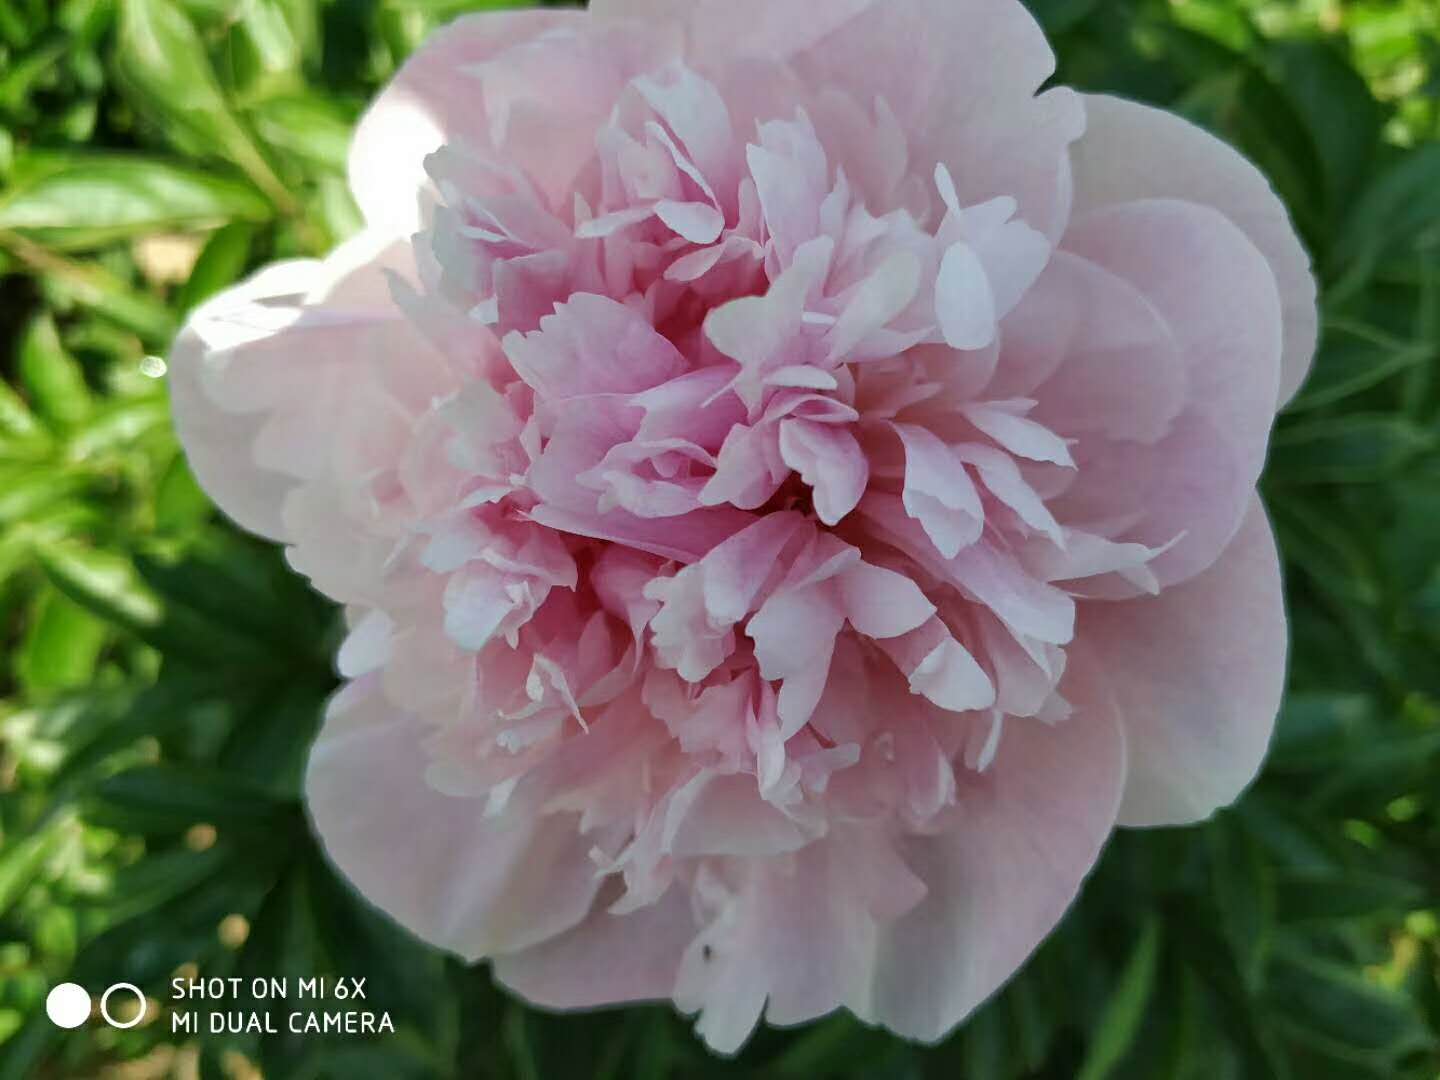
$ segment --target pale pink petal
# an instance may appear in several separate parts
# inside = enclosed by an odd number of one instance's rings
[[[933,617],[914,631],[877,643],[908,679],[911,692],[922,695],[940,708],[957,713],[986,708],[995,703],[995,687],[971,654],[955,640],[941,619]]]
[[[1040,275],[1051,256],[1051,246],[1044,236],[1020,221],[1010,221],[977,237],[974,241],[974,249],[984,267],[994,299],[997,316],[1003,318],[1011,312]]]
[[[773,1024],[794,1024],[822,1016],[842,1004],[867,1017],[877,943],[883,939],[883,923],[915,908],[927,888],[901,859],[884,831],[849,825],[788,859],[736,864],[695,890],[712,914],[710,922],[684,953],[675,997],[680,1008],[701,1013],[696,1030],[716,1052],[733,1053],[746,1039],[763,1012]]]
[[[907,838],[900,846],[900,855],[929,890],[918,906],[882,932],[876,964],[872,1018],[903,1035],[928,1042],[937,1041],[1003,984],[1054,926],[1076,894],[1115,822],[1125,771],[1124,743],[1113,717],[1101,709],[1050,728],[1032,721],[1007,724],[993,764],[983,775],[964,778],[950,828],[936,836]]]
[[[1168,588],[1157,597],[1118,604],[1095,602],[1082,606],[1077,641],[1087,661],[1097,669],[1096,684],[1112,698],[1126,731],[1131,763],[1120,820],[1128,825],[1170,825],[1200,820],[1235,800],[1254,778],[1270,740],[1285,681],[1287,638],[1278,556],[1263,507],[1253,498],[1241,530],[1214,565],[1183,585]]]
[[[585,920],[568,931],[530,948],[496,957],[493,963],[494,976],[505,986],[536,1006],[559,1009],[589,1008],[620,1003],[667,999],[673,995],[682,954],[699,930],[685,891],[673,887],[655,904],[624,915],[611,914],[600,902]]]
[[[859,562],[841,573],[838,578],[841,601],[848,621],[861,634],[876,639],[897,637],[917,628],[934,614],[935,608],[917,585],[903,574],[864,562]]]
[[[842,358],[868,335],[882,328],[907,308],[917,295],[921,280],[921,267],[914,253],[902,251],[889,258],[858,286],[831,329],[828,339],[831,360]]]
[[[779,425],[779,447],[784,460],[813,490],[815,510],[821,521],[829,525],[836,525],[853,510],[864,493],[869,473],[868,460],[851,432],[841,425],[816,423],[804,420],[786,420]]]
[[[576,925],[587,913],[598,882],[585,853],[589,846],[573,815],[487,819],[483,800],[439,794],[425,782],[428,758],[421,748],[422,726],[388,706],[372,685],[353,684],[332,703],[322,732],[312,749],[307,774],[307,803],[327,857],[373,902],[424,940],[471,959],[532,945]]]
[[[1039,26],[1021,4],[1008,0],[978,0],[960,5],[949,0],[870,0],[859,13],[799,50],[793,62],[812,84],[842,86],[860,103],[883,99],[907,135],[912,159],[925,172],[937,160],[950,166],[962,203],[971,206],[1002,195],[1016,199],[1021,219],[1051,238],[1060,234],[1069,210],[1069,173],[1066,147],[1084,131],[1084,109],[1079,96],[1063,88],[1035,94],[1054,72],[1054,57]],[[826,28],[825,20],[816,20],[816,5],[805,0],[765,1],[764,6],[809,32]],[[727,0],[710,0],[710,7],[729,11]]]
[[[715,207],[705,203],[663,200],[656,205],[655,212],[662,222],[675,233],[692,243],[701,244],[711,244],[720,236],[725,224],[723,216]]]
[[[1157,559],[1152,568],[1163,583],[1183,581],[1212,563],[1239,528],[1264,462],[1275,405],[1281,350],[1280,301],[1269,265],[1239,229],[1217,212],[1192,203],[1152,200],[1097,209],[1076,220],[1066,238],[1065,247],[1118,275],[1140,290],[1169,325],[1186,365],[1189,403],[1167,437],[1152,446],[1092,441],[1081,447],[1077,483],[1053,504],[1054,511],[1078,521],[1103,520],[1121,511],[1143,510],[1144,518],[1125,538],[1158,548],[1184,537]]]
[[[953,245],[946,251],[935,286],[936,313],[947,344],[957,349],[971,351],[986,348],[995,340],[998,313],[996,299],[985,267],[976,251],[968,244],[962,242]]]
[[[778,593],[767,600],[745,628],[752,641],[762,676],[770,680],[783,680],[778,705],[784,737],[788,738],[808,722],[823,692],[836,636],[845,621],[845,615],[837,601],[820,588],[807,588]]]
[[[681,857],[730,856],[767,857],[798,850],[814,839],[792,820],[763,798],[753,776],[736,773],[725,775],[707,769],[673,794],[666,824],[666,847],[673,855]]]
[[[469,14],[432,35],[409,59],[362,119],[353,141],[349,161],[349,181],[368,223],[409,233],[419,224],[421,199],[427,186],[425,157],[443,145],[493,151],[525,169],[555,206],[568,202],[577,176],[594,152],[595,133],[608,115],[630,77],[679,50],[680,32],[659,22],[598,26],[581,11],[527,11]]]
[[[391,227],[399,233],[419,227],[421,191],[428,185],[424,158],[449,140],[466,137],[484,146],[488,141],[488,118],[484,109],[476,107],[480,92],[478,80],[466,68],[555,27],[577,24],[584,18],[579,12],[529,10],[467,16],[429,38],[408,60],[395,79],[363,116],[352,142],[349,161],[350,187],[369,225]]]
[[[1282,405],[1293,397],[1310,370],[1318,334],[1316,287],[1309,259],[1287,211],[1263,174],[1227,144],[1181,117],[1108,95],[1085,95],[1085,106],[1089,121],[1086,137],[1073,148],[1076,213],[1133,200],[1160,197],[1183,199],[1216,208],[1241,228],[1267,259],[1279,285],[1284,320],[1284,346],[1279,401]]]
[[[966,407],[963,412],[966,418],[1003,448],[1016,456],[1035,461],[1049,462],[1072,469],[1075,465],[1066,442],[1049,429],[1025,416],[1034,402],[1024,402],[1021,409],[1011,408],[1012,402],[986,402]]]
[[[942,556],[952,558],[965,546],[979,539],[984,528],[984,513],[979,494],[962,461],[936,436],[925,427],[896,424],[895,429],[903,443],[906,456],[906,469],[903,499],[906,512],[920,522]]]
[[[554,313],[540,319],[540,329],[530,334],[511,333],[505,340],[506,353],[518,374],[532,387],[554,401],[599,394],[635,393],[653,388],[685,374],[686,362],[671,343],[662,336],[634,309],[603,296],[581,293],[556,307]]]
[[[1184,361],[1169,327],[1139,289],[1095,264],[1060,250],[1002,327],[1005,361],[986,390],[991,396],[1036,398],[1038,404],[1033,419],[1073,436],[1096,430],[1117,439],[1153,442],[1162,437],[1183,407],[1187,388]]]

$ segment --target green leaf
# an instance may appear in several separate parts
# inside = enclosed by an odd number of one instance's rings
[[[14,391],[6,381],[0,378],[0,435],[30,438],[41,435],[41,427],[39,422],[23,399]]]
[[[35,412],[54,426],[63,428],[72,426],[84,419],[91,407],[91,395],[80,365],[63,347],[52,318],[47,313],[34,318],[23,333],[19,345],[19,374]]]
[[[259,136],[273,148],[292,155],[310,166],[340,175],[345,173],[354,118],[353,113],[329,99],[314,95],[291,95],[266,101],[253,108],[248,114]]]
[[[1127,1054],[1141,1029],[1155,986],[1160,954],[1161,934],[1159,921],[1152,916],[1144,925],[1137,943],[1105,1007],[1098,1025],[1091,1038],[1084,1062],[1078,1074],[1078,1080],[1103,1080],[1111,1075]]]
[[[121,0],[121,16],[116,53],[116,70],[139,109],[155,117],[168,132],[173,126],[183,149],[195,149],[237,164],[283,213],[295,211],[293,196],[268,163],[225,99],[198,32],[182,10],[169,0]]]
[[[0,524],[32,522],[46,512],[65,505],[88,490],[92,482],[89,477],[73,469],[63,467],[47,466],[42,467],[20,466],[16,467],[0,467]]]
[[[144,585],[130,560],[121,555],[65,543],[40,550],[37,554],[49,578],[62,593],[115,626],[142,634],[159,626],[163,615],[162,606],[156,594]]]
[[[85,685],[93,678],[96,663],[109,634],[108,626],[89,612],[53,589],[45,589],[36,599],[25,635],[16,658],[16,674],[30,694],[42,694]]]
[[[1370,743],[1378,734],[1375,703],[1366,695],[1317,692],[1289,694],[1282,707],[1267,767],[1286,772],[1317,772],[1342,767],[1350,756]]]
[[[1278,956],[1270,991],[1277,1013],[1316,1042],[1332,1042],[1351,1051],[1374,1056],[1379,1061],[1393,1064],[1405,1054],[1434,1045],[1435,1040],[1414,1004],[1402,995],[1369,982],[1350,968],[1312,954],[1293,950]]]
[[[1302,391],[1287,407],[1287,413],[1295,413],[1335,403],[1362,392],[1410,368],[1426,363],[1435,355],[1437,347],[1433,343],[1400,340],[1376,328],[1360,323],[1333,321],[1327,323],[1313,370]]]
[[[1337,282],[1329,292],[1333,304],[1361,289],[1385,260],[1433,246],[1440,231],[1440,144],[1431,143],[1397,158],[1392,165],[1367,187],[1352,208],[1338,234],[1327,262],[1327,277]]]
[[[163,533],[186,533],[209,520],[213,512],[213,505],[200,487],[182,454],[177,454],[163,473],[157,485],[155,495],[155,518],[157,530]]]
[[[1221,815],[1205,829],[1211,871],[1212,893],[1221,916],[1221,929],[1235,957],[1235,965],[1248,989],[1255,993],[1263,983],[1273,937],[1276,908],[1276,892],[1272,872],[1257,843],[1244,830],[1237,828],[1231,815]]]
[[[7,838],[7,842],[0,850],[0,916],[4,915],[34,882],[42,867],[58,851],[75,824],[71,817],[55,817],[38,831],[27,835]]]
[[[1422,887],[1403,878],[1354,870],[1334,873],[1291,870],[1281,875],[1278,881],[1277,911],[1284,922],[1348,920],[1382,915],[1401,916],[1424,902],[1425,894]]]
[[[114,552],[98,550],[71,543],[50,544],[35,553],[50,580],[65,595],[110,624],[127,631],[173,657],[212,667],[218,662],[240,667],[263,664],[268,654],[264,644],[233,630],[224,622],[171,598],[168,605],[138,570],[133,560]]]
[[[57,305],[77,304],[93,310],[155,344],[169,343],[175,328],[173,317],[163,304],[154,298],[137,291],[97,262],[75,262],[15,232],[0,230],[0,253],[8,253],[39,279],[46,295]]]
[[[1026,0],[1026,5],[1050,35],[1060,34],[1081,22],[1098,6],[1100,0]]]
[[[314,0],[251,0],[241,10],[239,19],[231,31],[227,53],[234,87],[238,96],[245,100],[254,101],[303,87],[302,66],[308,54],[315,50],[317,12]]]
[[[1440,435],[1406,419],[1388,414],[1363,414],[1293,423],[1284,427],[1275,435],[1267,476],[1278,484],[1369,483],[1389,477],[1421,455],[1434,450],[1440,441]]]
[[[156,765],[130,769],[102,781],[94,791],[99,804],[89,817],[131,830],[152,833],[182,833],[197,824],[209,824],[221,830],[273,828],[292,812],[288,804],[275,801],[262,789],[223,772],[190,766]]]
[[[0,199],[0,228],[18,230],[56,250],[91,248],[142,234],[211,227],[231,220],[264,221],[272,214],[268,202],[248,182],[154,158],[97,154],[77,156],[67,167],[46,174]]]
[[[766,1073],[779,1077],[801,1077],[832,1076],[875,1060],[877,1056],[889,1050],[888,1040],[877,1038],[875,1032],[864,1027],[847,1013],[828,1018],[814,1025],[788,1044],[782,1053],[770,1062]]]
[[[1303,123],[1321,163],[1327,207],[1334,213],[1349,207],[1379,148],[1382,130],[1387,114],[1361,77],[1336,48],[1316,40],[1276,42],[1266,50],[1267,67]]]
[[[256,230],[251,224],[236,222],[215,231],[208,240],[176,298],[175,307],[183,314],[189,313],[202,302],[238,280],[247,266]]]

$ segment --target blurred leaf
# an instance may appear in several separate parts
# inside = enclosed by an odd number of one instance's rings
[[[95,247],[134,235],[186,228],[202,228],[231,220],[264,221],[272,212],[266,200],[247,183],[158,159],[95,154],[78,156],[64,168],[46,173],[29,185],[12,191],[0,201],[0,227],[20,231],[56,249]]]
[[[59,545],[37,552],[42,566],[57,588],[74,601],[112,625],[141,634],[152,630],[160,624],[163,614],[159,598],[143,584],[130,561],[116,554],[69,544]]]
[[[91,396],[80,365],[63,348],[52,318],[47,314],[36,317],[22,336],[19,349],[19,376],[29,395],[32,407],[40,416],[56,426],[68,427],[82,420],[91,408]]]
[[[1312,692],[1289,695],[1282,708],[1269,758],[1269,768],[1285,771],[1312,772],[1342,766],[1347,758],[1374,738],[1376,733],[1376,715],[1373,701],[1364,695]]]
[[[1433,1045],[1434,1040],[1413,1004],[1400,994],[1379,987],[1338,964],[1307,953],[1292,951],[1278,957],[1270,991],[1279,1015],[1304,1034],[1312,1045],[1332,1044],[1339,1050],[1358,1055],[1373,1055],[1375,1063],[1392,1066],[1402,1055]]]
[[[17,677],[31,694],[42,694],[85,685],[93,676],[96,662],[108,636],[108,627],[86,610],[53,589],[42,592],[38,597],[16,660]]]
[[[1159,922],[1152,918],[1145,923],[1137,943],[1106,1005],[1099,1024],[1092,1037],[1078,1080],[1102,1080],[1111,1075],[1126,1055],[1137,1036],[1146,1016],[1155,987],[1160,952],[1161,934]]]
[[[277,827],[290,812],[287,804],[276,802],[262,789],[223,772],[170,765],[154,765],[132,769],[101,781],[94,793],[104,812],[92,811],[91,818],[139,832],[180,833],[199,823],[222,829],[265,829]]]
[[[50,509],[63,506],[86,491],[90,484],[89,478],[71,469],[47,465],[43,467],[22,466],[16,467],[0,467],[0,524],[33,521]]]
[[[175,307],[183,314],[188,313],[202,302],[238,280],[247,265],[256,230],[250,224],[235,222],[218,229],[211,235],[176,298]]]
[[[8,251],[39,277],[46,290],[58,298],[90,308],[126,327],[152,342],[168,342],[174,331],[174,319],[164,305],[151,296],[138,292],[96,262],[81,263],[70,260],[17,233],[0,231],[0,253]]]
[[[1099,5],[1099,0],[1025,0],[1026,5],[1049,34],[1053,35],[1062,33],[1085,19]]]
[[[1386,111],[1376,100],[1366,84],[1335,48],[1316,40],[1279,42],[1268,49],[1266,55],[1277,86],[1281,87],[1301,120],[1320,158],[1327,204],[1334,212],[1348,208],[1378,149]]]
[[[40,425],[24,400],[4,381],[0,379],[0,435],[28,437],[40,434]]]
[[[1400,417],[1386,414],[1371,414],[1298,422],[1283,427],[1275,436],[1267,475],[1273,482],[1282,484],[1367,483],[1384,479],[1423,454],[1433,451],[1440,442],[1440,434]]]
[[[55,853],[64,841],[67,831],[74,828],[74,821],[68,818],[54,818],[40,830],[29,835],[10,839],[0,850],[0,917],[8,911],[41,868]]]
[[[61,592],[105,621],[178,658],[184,658],[207,666],[221,660],[240,665],[261,663],[265,655],[265,644],[236,632],[227,625],[185,604],[173,602],[167,606],[129,558],[110,552],[92,549],[73,544],[54,544],[36,553],[48,577]]]
[[[313,55],[317,33],[317,13],[315,0],[249,0],[240,10],[240,17],[231,32],[228,56],[237,93],[244,99],[253,101],[303,87],[302,67],[308,55]]]
[[[210,154],[236,163],[283,213],[295,210],[294,198],[273,171],[225,100],[199,35],[185,14],[169,0],[121,0],[121,17],[115,67],[139,106],[167,125],[175,124],[194,146],[202,147]]]
[[[1385,259],[1435,243],[1440,215],[1440,144],[1429,144],[1399,158],[1363,191],[1338,233],[1327,265],[1328,277],[1338,280],[1331,292],[1336,299],[1348,297],[1365,284]]]
[[[1205,836],[1209,853],[1213,894],[1221,917],[1221,929],[1234,954],[1236,967],[1248,989],[1255,993],[1263,984],[1273,935],[1276,912],[1276,891],[1272,872],[1257,843],[1227,815],[1221,815],[1206,827]]]
[[[187,533],[207,521],[213,513],[213,506],[195,479],[183,454],[177,454],[161,476],[155,492],[155,508],[156,528],[161,532]]]
[[[1277,910],[1285,922],[1330,921],[1372,917],[1378,914],[1401,915],[1422,903],[1425,895],[1420,886],[1406,879],[1351,870],[1340,873],[1290,871],[1281,876],[1278,882]]]
[[[1362,324],[1332,321],[1326,326],[1313,371],[1300,394],[1287,408],[1287,412],[1299,412],[1342,401],[1417,365],[1424,364],[1436,355],[1437,346],[1431,342],[1398,340],[1380,330]]]
[[[846,1014],[830,1017],[806,1031],[786,1048],[785,1052],[772,1061],[767,1071],[781,1077],[812,1077],[838,1074],[873,1061],[890,1048],[887,1041]]]
[[[258,134],[271,147],[293,155],[313,167],[341,175],[345,173],[354,118],[352,113],[329,100],[315,95],[292,95],[265,101],[251,111],[250,116]]]

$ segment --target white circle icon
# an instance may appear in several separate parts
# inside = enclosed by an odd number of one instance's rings
[[[143,1020],[147,1009],[147,1001],[143,993],[135,985],[121,982],[111,985],[101,997],[100,1008],[101,1013],[106,1023],[115,1028],[122,1029],[127,1029],[135,1026]],[[125,1022],[118,1021],[112,1017],[108,1005],[110,996],[118,990],[125,990],[134,994],[138,1002],[138,1008],[135,1016]]]
[[[90,994],[77,983],[67,982],[54,986],[46,997],[46,1012],[50,1020],[59,1027],[67,1029],[74,1029],[85,1023],[91,1012],[92,1004]]]

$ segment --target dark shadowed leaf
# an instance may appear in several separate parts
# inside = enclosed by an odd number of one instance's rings
[[[1372,483],[1390,476],[1423,454],[1433,452],[1440,442],[1440,433],[1394,415],[1374,414],[1298,422],[1285,426],[1274,437],[1268,475],[1272,482],[1283,484],[1348,483]]]
[[[1147,921],[1094,1031],[1084,1063],[1079,1074],[1079,1080],[1101,1080],[1112,1075],[1133,1044],[1145,1019],[1155,987],[1161,947],[1161,930],[1157,919]]]

